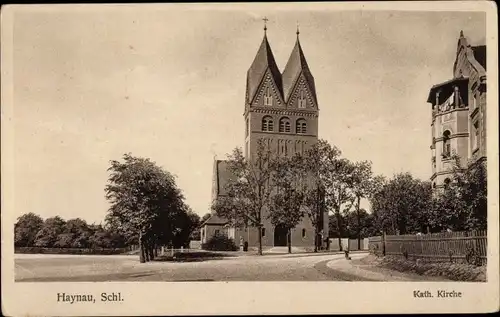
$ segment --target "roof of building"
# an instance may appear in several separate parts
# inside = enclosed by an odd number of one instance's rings
[[[315,102],[317,102],[314,78],[311,73],[303,52],[299,39],[298,34],[297,35],[297,39],[294,47],[286,65],[284,71],[282,75],[283,85],[283,95],[286,102],[289,99],[295,85],[301,74],[303,74],[313,96]]]
[[[469,79],[466,77],[461,77],[457,78],[454,78],[438,84],[432,86],[429,93],[427,101],[429,103],[434,103],[435,101],[434,97],[436,92],[439,90],[443,93],[442,94],[441,98],[447,98],[451,94],[453,90],[453,86],[456,85],[460,87],[460,88],[467,89],[467,84]]]
[[[211,225],[223,225],[227,223],[227,220],[216,215],[217,214],[212,214],[207,220],[200,225],[200,226]]]
[[[474,56],[475,59],[480,63],[482,67],[486,70],[486,45],[481,45],[479,46],[473,46],[472,48]]]
[[[256,94],[258,89],[267,70],[269,69],[272,76],[281,95],[283,90],[282,85],[281,74],[276,63],[269,43],[267,39],[267,35],[264,33],[264,37],[255,57],[253,62],[250,67],[247,73],[247,98],[248,98],[247,102],[251,102]]]

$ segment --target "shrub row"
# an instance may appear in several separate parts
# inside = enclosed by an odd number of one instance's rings
[[[54,248],[32,247],[15,247],[15,253],[24,254],[74,254],[79,255],[83,254],[92,255],[105,255],[122,254],[130,250],[126,248],[107,249],[101,248],[92,249],[78,248]]]
[[[443,262],[435,263],[427,263],[419,261],[411,261],[397,257],[387,256],[381,259],[380,266],[402,272],[407,272],[416,273],[420,275],[438,276],[442,276],[452,280],[461,281],[486,281],[486,271],[484,266],[476,266],[467,264]]]

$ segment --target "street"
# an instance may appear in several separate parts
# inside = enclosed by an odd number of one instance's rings
[[[379,270],[375,273],[352,265],[352,262],[345,259],[343,254],[297,254],[267,255],[261,256],[253,255],[196,262],[157,262],[139,263],[137,256],[123,255],[96,256],[92,255],[71,255],[15,254],[15,279],[19,282],[68,282],[141,281],[282,281],[334,281],[421,280],[421,277],[407,275],[387,273]],[[353,261],[365,257],[366,253],[351,254]]]

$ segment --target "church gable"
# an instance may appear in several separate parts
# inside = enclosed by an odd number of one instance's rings
[[[254,98],[249,104],[253,107],[279,107],[285,105],[280,91],[269,69],[266,72]]]
[[[317,109],[317,105],[314,98],[313,94],[307,81],[303,73],[299,77],[291,93],[287,103],[287,107],[292,108],[303,109],[307,109],[311,110],[313,109]]]

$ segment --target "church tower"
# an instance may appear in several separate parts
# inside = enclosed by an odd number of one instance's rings
[[[291,156],[295,153],[302,153],[318,140],[318,105],[314,80],[306,60],[300,42],[298,29],[296,42],[282,75],[276,64],[267,36],[267,27],[265,27],[263,39],[252,64],[247,73],[247,84],[244,115],[245,123],[245,156],[250,159],[255,153],[258,141],[262,139],[275,155]]]
[[[296,153],[303,153],[318,141],[318,103],[314,79],[310,70],[300,43],[298,28],[296,41],[283,73],[279,71],[267,37],[267,27],[264,27],[264,36],[256,55],[247,73],[247,82],[244,113],[245,125],[245,157],[251,161],[256,154],[259,141],[263,141],[265,146],[271,150],[271,154],[278,156],[292,156]],[[300,223],[291,231],[291,242],[294,247],[300,247],[313,248],[315,241],[313,224],[308,217],[304,217]],[[263,246],[277,247],[286,245],[286,229],[280,226],[274,227],[268,218],[264,216],[263,223],[262,240]],[[250,245],[256,245],[258,236],[257,231],[249,236]],[[320,230],[328,227],[328,217],[326,212]]]

